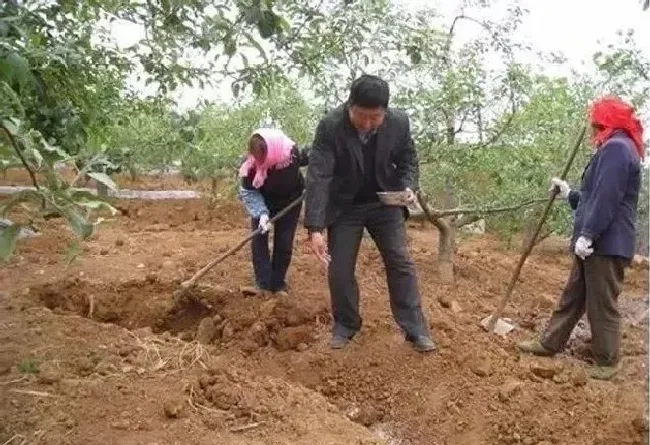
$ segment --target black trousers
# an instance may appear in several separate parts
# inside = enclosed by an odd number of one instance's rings
[[[269,233],[257,235],[251,242],[252,259],[257,287],[262,290],[276,292],[286,290],[286,275],[292,259],[293,243],[302,205],[298,205],[287,214],[275,222],[273,230],[273,252],[269,251]],[[254,231],[259,226],[259,219],[252,218],[251,226]],[[278,212],[271,210],[271,218]]]
[[[617,300],[623,286],[625,267],[630,263],[627,259],[609,256],[601,256],[593,254],[583,261],[576,257],[567,283],[556,308],[541,339],[542,346],[551,351],[558,352],[564,348],[576,324],[586,311],[592,333],[592,354],[597,365],[610,366],[618,363],[620,344],[620,317]]]
[[[359,291],[355,275],[356,262],[364,229],[365,227],[380,251],[386,271],[391,310],[396,321],[409,339],[419,336],[428,336],[428,327],[422,309],[415,268],[408,252],[403,208],[386,206],[379,203],[373,203],[353,206],[338,218],[336,222],[328,228],[328,251],[332,258],[328,271],[328,278],[334,324],[334,334],[351,338],[361,327],[362,321],[359,311]]]

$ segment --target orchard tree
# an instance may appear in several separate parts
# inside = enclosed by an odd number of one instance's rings
[[[33,1],[3,3],[0,10],[0,130],[1,134],[0,165],[20,163],[30,175],[35,189],[17,194],[2,204],[0,212],[4,216],[19,203],[29,206],[29,218],[35,221],[45,215],[58,214],[66,217],[77,235],[84,240],[93,233],[95,223],[90,221],[89,209],[113,208],[76,188],[78,181],[88,175],[109,188],[116,188],[108,174],[119,169],[109,158],[125,157],[125,152],[110,153],[109,147],[99,144],[97,153],[88,154],[89,128],[101,132],[101,128],[114,126],[121,116],[117,111],[128,77],[139,73],[163,95],[182,85],[208,83],[218,60],[231,58],[251,47],[264,56],[260,42],[267,40],[279,46],[287,45],[286,36],[291,30],[287,21],[274,11],[275,1],[249,2],[226,0],[218,5],[206,0],[192,0],[184,2],[152,1]],[[130,47],[119,50],[107,24],[119,20],[128,21],[143,30],[144,38]],[[242,68],[240,88],[251,84],[257,92],[267,85],[268,73],[278,73],[279,67],[258,66]],[[18,224],[1,232],[1,257],[7,258],[13,251],[19,230]],[[78,171],[76,177],[70,184],[62,179],[55,166],[65,162]],[[208,64],[198,67],[189,62],[190,56],[203,55]]]

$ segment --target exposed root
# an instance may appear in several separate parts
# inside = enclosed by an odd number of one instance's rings
[[[143,351],[145,361],[149,370],[154,372],[162,370],[183,371],[198,365],[206,369],[205,361],[209,359],[209,353],[205,347],[196,341],[189,342],[185,342],[177,338],[163,339],[153,335],[147,336],[142,338],[131,332],[139,348]]]
[[[198,413],[203,412],[218,414],[223,414],[226,412],[208,407],[199,403],[195,399],[194,387],[190,385],[188,400],[187,399],[188,404],[194,411]]]
[[[3,445],[9,445],[13,443],[19,443],[17,442],[13,442],[18,439],[22,439],[22,442],[20,442],[21,445],[26,443],[26,439],[22,435],[18,434],[16,434],[2,444]]]
[[[22,394],[32,395],[38,397],[54,397],[56,396],[48,392],[31,390],[13,389],[9,389],[8,391],[10,392]]]
[[[94,295],[92,294],[91,293],[88,297],[88,302],[89,308],[87,316],[87,318],[92,319],[94,312],[95,306]]]
[[[255,422],[249,424],[231,428],[230,432],[236,433],[234,432],[242,432],[250,430],[264,425],[266,423],[264,422]]]

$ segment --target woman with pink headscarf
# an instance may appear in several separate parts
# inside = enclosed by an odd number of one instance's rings
[[[249,140],[248,153],[240,168],[239,174],[241,181],[239,196],[251,218],[252,230],[260,228],[262,232],[251,241],[252,257],[256,286],[244,292],[255,294],[262,292],[287,293],[286,275],[291,261],[295,233],[302,206],[298,205],[287,214],[275,222],[273,241],[273,253],[269,251],[268,233],[270,229],[269,219],[301,195],[305,187],[304,178],[299,168],[307,165],[307,156],[304,151],[300,151],[295,143],[279,129],[262,128],[255,131]]]

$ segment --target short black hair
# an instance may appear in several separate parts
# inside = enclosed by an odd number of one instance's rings
[[[358,78],[352,83],[348,99],[348,104],[358,106],[364,108],[376,108],[381,107],[385,109],[388,107],[390,92],[388,83],[384,80],[377,76],[365,74]]]

